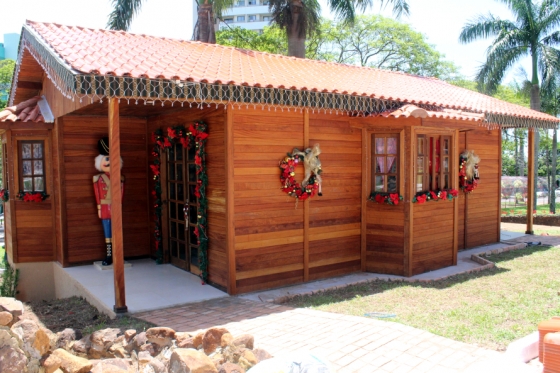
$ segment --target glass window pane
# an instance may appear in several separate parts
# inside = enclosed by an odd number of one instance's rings
[[[449,155],[449,139],[444,139],[443,144],[443,154],[445,155]]]
[[[189,239],[191,244],[196,244],[198,243],[198,239],[195,234],[194,232],[195,226],[190,226],[189,229]]]
[[[420,155],[424,155],[424,140],[426,140],[422,137],[418,137],[417,142],[417,154]]]
[[[378,192],[385,192],[385,176],[381,175],[379,175],[375,177],[375,191]]]
[[[197,216],[197,207],[195,206],[190,206],[189,222],[192,224],[196,224],[197,222],[198,217]]]
[[[185,225],[183,224],[178,224],[178,239],[182,241],[186,240],[185,239]]]
[[[182,183],[178,183],[177,186],[177,198],[179,201],[183,201],[185,200],[184,195],[184,187]]]
[[[443,160],[443,172],[448,173],[449,171],[449,159],[448,157],[444,157]]]
[[[33,158],[43,158],[43,144],[39,143],[35,143],[34,145],[33,143]]]
[[[170,218],[175,219],[177,219],[176,210],[177,212],[177,204],[174,202],[170,202],[169,205]]]
[[[170,234],[171,238],[177,238],[177,223],[171,221],[170,224]]]
[[[26,191],[32,191],[33,189],[33,179],[29,177],[25,178],[23,178],[23,190]]]
[[[186,255],[186,248],[185,244],[181,243],[179,243],[179,259],[184,260],[186,260],[187,256]]]
[[[196,147],[193,145],[192,147],[188,148],[187,152],[188,160],[190,161],[194,161],[196,153]]]
[[[445,189],[449,188],[449,175],[445,174],[447,175],[444,175],[444,184],[443,189]]]
[[[387,138],[387,154],[397,154],[397,139],[395,138]]]
[[[423,176],[421,175],[417,175],[416,185],[417,183],[416,191],[419,192],[423,191]]]
[[[194,164],[189,164],[188,167],[189,176],[188,179],[190,182],[195,182],[196,180],[196,165]]]
[[[33,166],[34,170],[33,173],[35,175],[43,175],[43,161],[33,161]]]
[[[176,160],[183,160],[183,154],[182,145],[180,144],[178,144],[176,145],[175,146]]]
[[[195,203],[197,202],[197,198],[195,193],[196,191],[196,185],[190,184],[189,187],[189,202],[191,203]]]
[[[376,154],[385,154],[385,149],[384,138],[375,138],[375,148]]]
[[[198,248],[192,247],[190,249],[191,253],[190,258],[191,265],[198,267],[199,264],[198,259]]]
[[[397,191],[397,177],[395,176],[388,176],[388,179],[387,192],[391,192],[393,193]]]
[[[23,175],[32,175],[32,162],[30,161],[24,161],[22,162],[23,166]]]
[[[22,158],[25,159],[31,159],[32,157],[31,144],[22,144]]]
[[[169,183],[169,198],[173,200],[176,200],[176,184],[174,183]]]
[[[168,159],[170,161],[175,161],[175,151],[174,147],[171,147],[167,149]]]
[[[376,173],[385,173],[385,157],[375,157],[376,165]]]
[[[417,160],[417,173],[424,173],[424,166],[423,168],[424,162],[424,157],[418,157]]]
[[[168,176],[169,180],[175,180],[175,167],[173,163],[170,163],[168,169],[169,174]]]
[[[179,163],[177,164],[176,165],[176,180],[181,181],[183,181],[183,164]]]
[[[388,173],[396,173],[397,171],[397,166],[396,157],[387,157],[387,165]]]
[[[35,177],[34,180],[34,190],[37,191],[41,192],[44,191],[44,181],[43,177]]]
[[[176,258],[178,255],[178,251],[177,242],[173,240],[171,240],[171,256]]]

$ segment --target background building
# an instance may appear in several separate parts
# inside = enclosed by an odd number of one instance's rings
[[[239,27],[251,30],[262,31],[264,27],[269,25],[271,20],[271,14],[269,11],[269,0],[237,0],[234,7],[224,12],[222,17],[224,22],[218,23],[218,28],[221,30],[228,27]]]
[[[17,56],[18,48],[19,44],[20,34],[16,33],[10,33],[8,34],[4,34],[4,42],[0,44],[0,60],[4,59],[8,59],[17,60]]]

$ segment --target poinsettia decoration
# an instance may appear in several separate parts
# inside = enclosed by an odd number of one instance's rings
[[[45,200],[45,199],[49,197],[49,195],[44,192],[26,192],[20,191],[16,196],[16,198],[25,202],[41,202]]]
[[[181,125],[170,127],[165,131],[158,129],[152,135],[152,141],[154,144],[152,152],[154,159],[150,167],[154,176],[153,177],[155,182],[152,194],[155,200],[154,204],[155,218],[155,227],[154,232],[156,247],[156,263],[163,263],[162,232],[162,208],[160,170],[161,164],[161,152],[174,145],[180,143],[183,147],[188,149],[195,148],[195,161],[197,182],[194,194],[197,198],[197,225],[194,231],[198,241],[199,251],[199,267],[201,274],[202,281],[206,282],[208,278],[208,257],[207,252],[208,248],[207,223],[207,207],[208,203],[206,195],[206,191],[208,180],[206,165],[206,153],[205,148],[208,136],[207,129],[207,125],[203,122],[196,122],[186,127]]]
[[[400,201],[404,198],[397,193],[374,192],[373,192],[370,195],[369,200],[373,201],[379,204],[398,205]]]
[[[4,202],[10,201],[9,200],[9,193],[7,189],[0,189],[0,200]]]
[[[417,203],[421,204],[429,201],[452,200],[458,197],[458,191],[454,189],[444,189],[442,190],[432,191],[420,192],[416,194],[412,201],[413,203]]]

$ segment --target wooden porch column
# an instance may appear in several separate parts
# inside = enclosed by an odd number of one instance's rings
[[[119,110],[118,98],[109,98],[109,132],[110,154],[111,208],[111,218],[112,240],[115,301],[114,310],[117,313],[126,313],[127,309],[125,297],[125,288],[124,265],[122,213],[122,202],[120,157],[120,133]]]
[[[533,227],[533,210],[536,208],[534,199],[533,201],[533,196],[535,188],[534,168],[535,146],[535,133],[529,128],[528,135],[528,165],[527,188],[527,225],[526,234],[534,234]]]

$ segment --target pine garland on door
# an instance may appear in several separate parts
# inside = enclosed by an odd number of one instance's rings
[[[154,182],[154,190],[151,192],[155,200],[154,205],[155,217],[154,221],[155,225],[154,234],[156,245],[156,262],[160,265],[163,261],[162,234],[162,211],[161,188],[160,172],[161,162],[161,152],[179,142],[184,148],[189,149],[195,146],[195,161],[197,182],[195,192],[197,199],[197,225],[194,232],[198,239],[199,253],[199,268],[203,282],[207,282],[208,276],[208,262],[207,209],[208,203],[206,193],[208,181],[206,166],[206,154],[205,147],[208,136],[207,129],[207,125],[203,122],[196,122],[187,127],[182,125],[170,127],[165,131],[159,129],[154,132],[152,136],[153,147],[152,156],[155,158],[150,166],[153,174]]]

